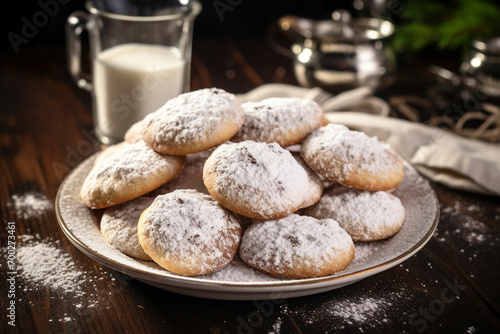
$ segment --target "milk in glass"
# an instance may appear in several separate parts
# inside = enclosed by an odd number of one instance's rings
[[[93,70],[96,118],[99,135],[108,137],[117,140],[123,139],[125,133],[132,124],[144,118],[147,114],[155,111],[167,101],[183,92],[185,63],[179,50],[174,47],[131,43],[116,46],[100,52],[95,58]]]

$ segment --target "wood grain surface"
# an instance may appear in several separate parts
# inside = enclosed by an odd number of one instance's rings
[[[273,301],[221,301],[188,297],[160,290],[112,270],[87,257],[71,244],[59,228],[53,207],[31,214],[16,207],[16,197],[34,194],[53,204],[60,183],[70,170],[101,147],[92,134],[93,125],[89,94],[73,84],[66,67],[65,50],[61,47],[37,47],[14,54],[6,51],[0,55],[0,199],[2,224],[0,231],[2,254],[0,270],[0,333],[336,333],[500,333],[500,198],[461,192],[431,182],[441,204],[441,216],[437,232],[423,249],[401,265],[344,288],[311,296]],[[264,83],[279,82],[297,84],[292,69],[291,60],[273,51],[262,37],[245,39],[201,38],[194,41],[191,89],[216,86],[235,93],[243,93]],[[8,262],[9,226],[14,226],[17,248],[28,242],[45,242],[71,259],[85,277],[72,294],[27,279],[20,272],[15,279],[14,298],[9,297],[10,286]],[[401,64],[397,84],[381,92],[380,96],[387,98],[395,94],[425,94],[430,79],[423,73],[428,59],[411,59]],[[15,327],[9,324],[9,304],[15,302]],[[352,312],[348,314],[341,311],[357,309],[364,304],[370,311]]]

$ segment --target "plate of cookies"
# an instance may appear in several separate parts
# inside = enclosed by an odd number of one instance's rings
[[[76,247],[93,259],[117,271],[161,289],[197,297],[232,300],[278,299],[315,294],[348,285],[393,267],[419,251],[433,235],[438,223],[439,205],[433,190],[425,180],[387,144],[340,124],[329,123],[321,107],[313,101],[297,98],[270,98],[260,101],[241,102],[232,94],[216,87],[181,94],[131,127],[123,142],[109,147],[85,160],[72,171],[61,184],[56,199],[56,214],[63,232]]]

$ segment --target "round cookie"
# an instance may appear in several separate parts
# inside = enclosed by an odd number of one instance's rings
[[[170,100],[157,111],[145,117],[141,133],[143,140],[156,151],[164,154],[183,155],[199,152],[216,146],[228,140],[237,133],[244,120],[244,114],[240,104],[234,95],[217,88],[209,88],[182,94]]]
[[[255,268],[277,276],[296,278],[309,278],[329,275],[345,269],[354,258],[355,254],[354,245],[350,236],[339,226],[337,222],[331,219],[318,220],[311,217],[293,214],[287,217],[277,220],[257,221],[247,228],[242,238],[239,251],[240,258],[246,263]]]
[[[173,179],[149,193],[147,196],[150,196],[154,197],[171,192],[178,189],[194,189],[205,194],[209,194],[209,193],[204,184],[203,179],[203,170],[205,162],[212,152],[212,150],[208,150],[192,154],[186,156],[186,163],[182,171]]]
[[[376,137],[369,137],[364,133],[350,130],[342,124],[329,124],[312,132],[303,142],[301,148],[301,155],[311,168],[331,181],[359,189],[374,191],[391,189],[396,187],[404,177],[403,164],[402,158],[388,145],[379,141]]]
[[[304,214],[319,219],[326,219],[328,218],[336,220],[343,229],[351,236],[354,241],[373,241],[387,238],[397,233],[403,225],[405,218],[405,210],[399,198],[387,192],[383,191],[372,192],[341,186],[334,186],[326,190],[319,202],[303,211]]]
[[[94,165],[98,164],[103,160],[112,155],[116,152],[123,147],[128,145],[129,143],[122,141],[122,142],[109,146],[108,146],[102,150],[100,154],[98,155],[94,161]]]
[[[284,217],[319,200],[323,189],[321,183],[311,177],[306,171],[294,158],[290,152],[275,143],[268,144],[263,142],[246,141],[238,143],[226,143],[216,148],[206,162],[203,171],[203,178],[205,185],[212,196],[225,207],[234,212],[247,217],[261,219],[276,219]]]
[[[244,123],[238,132],[231,140],[235,142],[250,140],[270,143],[275,142],[284,147],[290,146],[299,143],[310,133],[314,130],[325,124],[325,120],[321,106],[315,102],[310,100],[297,98],[270,98],[257,102],[247,102],[242,104],[245,115]]]
[[[145,253],[140,244],[138,237],[137,227],[140,215],[144,210],[152,204],[155,198],[145,197],[140,197],[129,201],[106,209],[101,219],[100,228],[102,235],[106,241],[124,254],[137,258],[151,261],[150,256]]]
[[[143,212],[138,222],[138,234],[140,243],[147,254],[160,266],[179,275],[192,276],[206,274],[219,270],[231,262],[238,248],[241,236],[241,227],[233,216],[225,209],[208,195],[190,189],[186,190],[179,190],[163,195],[158,196],[150,207]]]
[[[144,122],[144,120],[141,120],[137,122],[131,125],[131,126],[126,132],[124,136],[124,141],[130,143],[134,143],[139,141],[143,139],[141,133]]]
[[[156,152],[149,147],[142,141],[136,143],[123,146],[111,155],[104,159],[94,166],[84,181],[80,193],[82,199],[87,206],[94,209],[104,208],[122,203],[145,194],[165,183],[176,176],[183,168],[185,161],[185,157],[163,155]]]

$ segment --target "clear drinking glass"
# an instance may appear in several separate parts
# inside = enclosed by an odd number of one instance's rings
[[[78,86],[91,92],[96,134],[104,144],[112,144],[122,141],[126,130],[133,124],[159,108],[169,99],[189,90],[192,40],[194,20],[201,11],[201,4],[196,1],[182,1],[172,5],[172,1],[148,2],[148,7],[138,7],[123,1],[117,2],[109,1],[108,5],[102,1],[96,4],[91,2],[86,3],[87,12],[81,11],[75,12],[68,17],[66,32],[69,69]],[[91,73],[86,73],[82,68],[82,34],[87,30],[89,37],[91,64]],[[120,7],[112,7],[118,3]]]

